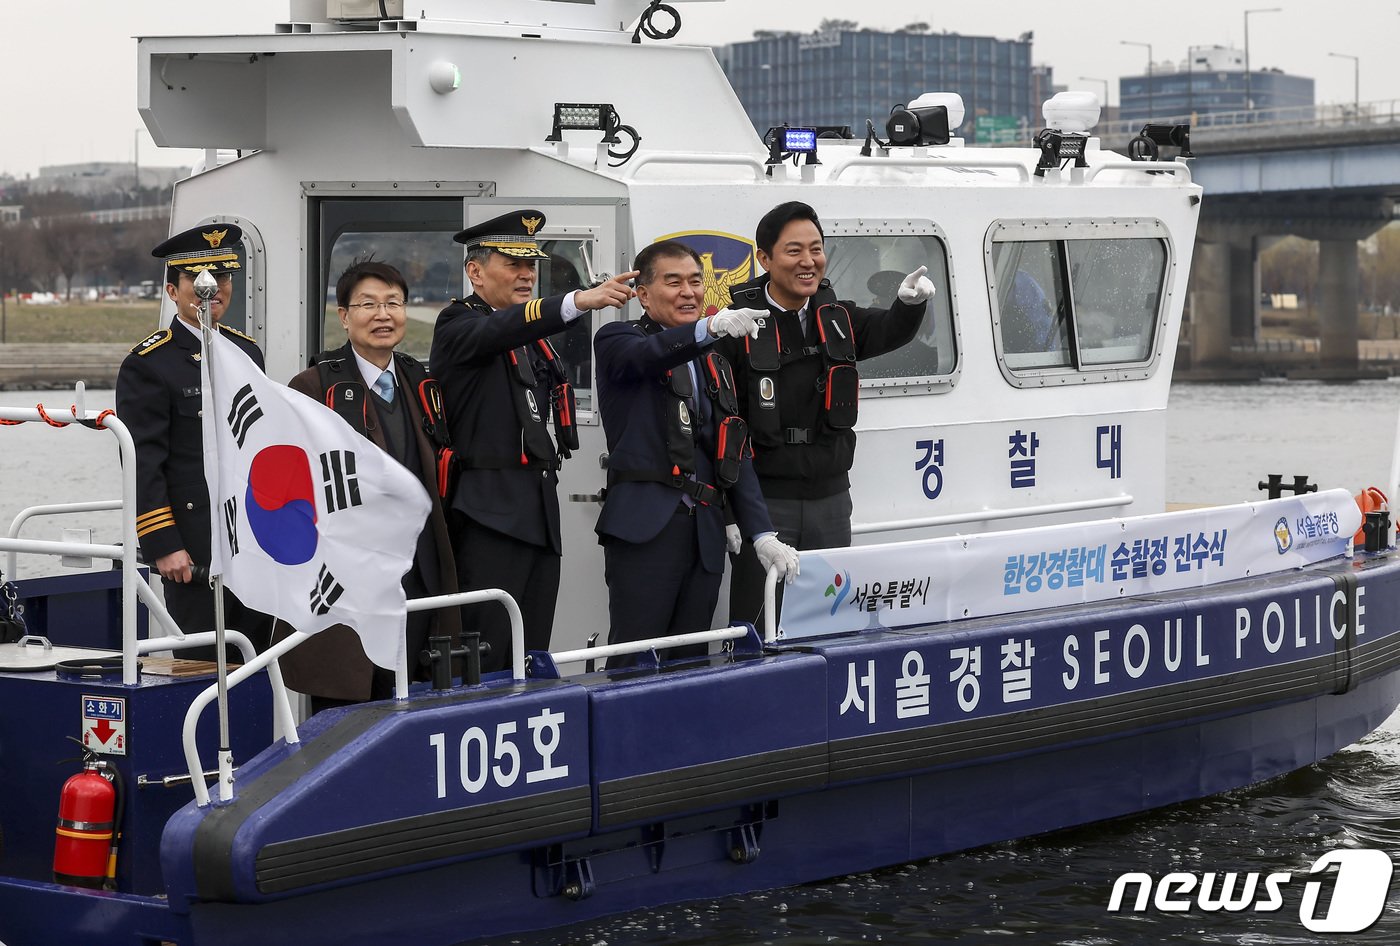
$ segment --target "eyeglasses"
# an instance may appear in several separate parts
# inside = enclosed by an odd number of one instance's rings
[[[406,306],[400,301],[390,301],[388,302],[365,302],[350,304],[347,308],[359,311],[366,315],[372,315],[382,308],[390,315],[397,315],[403,312]]]

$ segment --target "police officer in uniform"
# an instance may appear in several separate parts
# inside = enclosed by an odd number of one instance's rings
[[[726,359],[710,349],[719,337],[743,338],[759,331],[755,318],[766,316],[767,309],[726,309],[703,319],[705,288],[701,259],[694,249],[674,240],[646,246],[637,256],[637,294],[645,313],[641,320],[605,323],[595,337],[599,401],[608,447],[608,491],[596,529],[604,548],[609,596],[610,644],[710,629],[724,569],[726,540],[723,509],[726,504],[764,566],[777,564],[780,576],[791,581],[798,571],[797,552],[776,538],[746,448],[746,426],[738,414],[733,377]],[[704,653],[704,645],[671,650],[672,658]]]
[[[192,569],[209,564],[211,543],[209,493],[204,474],[200,359],[203,345],[193,280],[202,271],[212,272],[219,291],[208,303],[208,321],[217,324],[231,302],[233,275],[241,267],[238,251],[242,230],[233,224],[212,224],[186,230],[161,243],[151,253],[166,262],[166,294],[177,310],[170,324],[135,346],[120,366],[116,384],[116,412],[131,432],[136,446],[137,534],[143,557],[163,578],[166,607],[184,632],[196,632],[214,629],[214,599],[208,580],[197,580]],[[267,615],[247,608],[225,589],[225,627],[243,631],[260,651],[268,645],[272,621]],[[263,356],[251,337],[220,324],[217,328],[262,369]],[[179,655],[213,659],[214,648],[199,648]]]
[[[548,259],[533,236],[546,222],[541,211],[527,209],[507,213],[456,234],[454,239],[466,247],[465,271],[474,292],[464,301],[455,300],[437,317],[429,363],[442,384],[459,473],[449,506],[460,589],[464,591],[498,587],[512,594],[522,610],[526,650],[547,650],[552,632],[562,550],[556,473],[563,456],[547,429],[555,396],[565,399],[554,413],[556,435],[572,435],[564,370],[547,339],[590,310],[624,306],[633,294],[627,283],[636,273],[622,274],[598,286],[544,299],[534,299],[538,261]],[[491,649],[482,661],[485,672],[511,666],[509,620],[502,607],[476,604],[463,612],[464,627],[477,629]]]
[[[923,266],[904,278],[889,310],[863,308],[839,299],[825,276],[824,236],[818,216],[808,204],[794,201],[776,206],[761,219],[756,230],[757,257],[766,274],[732,291],[732,306],[766,308],[772,316],[748,344],[725,338],[717,347],[733,364],[742,415],[749,421],[756,471],[779,539],[800,549],[843,547],[851,544],[851,503],[848,474],[854,457],[859,378],[856,362],[897,349],[915,338],[934,290]],[[764,569],[751,549],[745,548],[736,561],[731,581],[730,620],[758,621],[763,602]],[[731,526],[730,551],[741,548]]]
[[[336,283],[339,320],[348,337],[345,346],[314,356],[312,366],[294,377],[288,385],[337,411],[349,424],[420,478],[433,503],[429,518],[419,537],[412,568],[403,576],[404,591],[410,599],[457,592],[456,568],[439,491],[438,454],[449,446],[440,388],[418,361],[395,349],[405,336],[408,286],[400,271],[387,263],[366,259],[353,261]],[[338,704],[392,698],[394,673],[369,662],[356,631],[341,624],[313,635],[279,660],[287,686],[311,696],[313,713]],[[411,678],[430,679],[430,667],[420,660],[431,634],[455,637],[460,633],[460,610],[453,608],[408,613],[406,650]]]

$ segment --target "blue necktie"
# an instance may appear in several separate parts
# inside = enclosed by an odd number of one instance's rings
[[[374,388],[377,394],[387,403],[393,403],[395,392],[395,388],[392,371],[386,369],[381,374],[374,384]]]

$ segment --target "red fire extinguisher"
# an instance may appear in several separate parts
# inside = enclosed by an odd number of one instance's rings
[[[115,877],[115,835],[119,812],[119,793],[115,781],[117,773],[107,762],[98,760],[90,754],[85,758],[83,771],[69,778],[61,788],[53,865],[53,875],[56,882],[92,888],[101,888]]]

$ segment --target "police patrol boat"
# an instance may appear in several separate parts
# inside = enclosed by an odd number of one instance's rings
[[[668,42],[664,5],[644,0],[422,0],[290,0],[290,18],[264,35],[142,38],[138,44],[141,114],[158,144],[207,149],[201,169],[176,187],[171,229],[232,222],[242,229],[241,324],[264,348],[269,376],[285,382],[326,344],[326,291],[350,255],[372,246],[403,267],[414,289],[461,289],[450,233],[518,206],[545,212],[543,296],[588,284],[661,237],[684,239],[703,255],[710,308],[756,271],[750,233],[762,212],[787,199],[813,204],[827,225],[828,277],[860,303],[889,301],[885,278],[925,264],[938,288],[921,334],[905,348],[862,365],[854,548],[803,553],[802,576],[764,628],[717,628],[709,659],[594,671],[586,637],[606,629],[605,589],[593,531],[604,441],[593,404],[589,340],[611,309],[582,320],[559,340],[577,391],[582,447],[562,471],[566,546],[555,651],[473,685],[416,686],[402,699],[331,710],[298,722],[269,651],[229,676],[228,745],[239,768],[211,794],[215,684],[150,655],[204,641],[160,636],[168,617],[137,570],[130,438],[118,417],[68,408],[3,411],[5,420],[71,424],[64,436],[114,436],[126,462],[122,498],[81,508],[123,508],[123,544],[83,550],[121,564],[111,572],[34,578],[14,585],[29,640],[4,646],[0,748],[0,941],[24,944],[456,943],[670,902],[799,883],[1136,812],[1241,786],[1312,763],[1368,734],[1400,704],[1400,568],[1383,508],[1364,517],[1349,493],[1336,489],[1202,510],[1166,511],[1164,417],[1202,191],[1173,151],[1184,130],[1147,128],[1129,158],[1100,147],[1092,97],[1052,99],[1035,148],[966,149],[956,137],[962,103],[952,91],[923,95],[864,130],[778,129],[761,141],[709,50]],[[2,540],[9,577],[17,555],[74,554],[74,545],[22,537],[25,520],[60,509],[36,506]],[[53,764],[73,754],[70,737],[88,750],[83,772]]]

